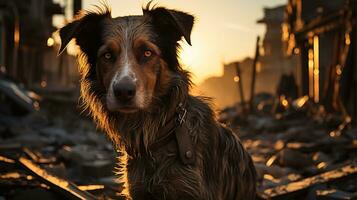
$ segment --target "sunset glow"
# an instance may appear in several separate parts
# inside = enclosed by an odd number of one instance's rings
[[[182,64],[193,73],[193,79],[194,83],[198,84],[210,76],[220,76],[222,73],[222,64],[241,59],[254,55],[255,41],[257,35],[263,35],[265,29],[263,25],[259,25],[255,22],[263,16],[263,7],[266,6],[272,7],[286,3],[286,0],[268,0],[264,1],[256,0],[251,1],[235,0],[226,0],[221,2],[215,1],[195,0],[191,1],[173,0],[157,0],[153,2],[160,6],[165,6],[169,8],[181,10],[192,14],[196,16],[196,22],[191,36],[192,46],[189,46],[186,42],[182,41],[182,50],[180,56]],[[108,0],[108,4],[112,7],[112,17],[128,15],[138,15],[142,14],[142,6],[147,4],[148,0]],[[83,0],[83,9],[91,9],[94,5],[98,5],[102,1],[96,0]]]

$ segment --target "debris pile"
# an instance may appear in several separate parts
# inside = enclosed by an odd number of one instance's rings
[[[246,109],[240,104],[235,107],[224,109],[220,115],[220,121],[226,123],[238,133],[244,145],[252,156],[258,173],[258,183],[259,199],[286,199],[290,200],[297,199],[357,199],[357,193],[357,129],[351,125],[351,118],[325,112],[323,108],[310,101],[308,97],[302,97],[294,101],[283,96],[275,98],[266,94],[260,94],[254,97],[253,110]]]
[[[32,100],[28,100],[28,106],[23,99],[28,99],[25,90],[19,90],[17,84],[9,82],[1,82],[2,86],[13,85],[17,87],[1,87],[0,98],[1,110],[0,117],[0,199],[80,199],[117,198],[120,185],[116,182],[117,178],[114,173],[115,167],[116,153],[110,141],[107,140],[104,134],[98,132],[90,119],[79,115],[78,103],[75,97],[72,102],[57,98],[42,98],[41,110],[31,109]],[[17,107],[26,108],[19,114]],[[15,88],[15,92],[10,91]]]
[[[26,90],[10,80],[0,82],[0,199],[93,199],[104,198],[120,199],[118,192],[121,186],[113,172],[117,153],[104,134],[98,132],[91,120],[83,116],[79,116],[77,97],[64,94],[37,95]],[[220,121],[227,124],[238,133],[244,145],[252,156],[258,173],[258,199],[276,199],[291,200],[306,199],[310,200],[321,199],[357,199],[357,129],[352,124],[351,118],[343,115],[327,113],[321,106],[317,105],[306,96],[294,100],[283,95],[277,98],[269,94],[259,94],[254,96],[253,101],[225,109],[220,114]]]

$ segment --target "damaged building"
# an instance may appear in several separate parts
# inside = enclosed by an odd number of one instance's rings
[[[313,1],[305,0],[290,0],[286,8],[286,16],[283,28],[283,38],[285,42],[285,53],[290,56],[295,54],[300,57],[296,72],[297,81],[300,97],[305,95],[311,98],[316,104],[321,105],[329,112],[339,112],[349,121],[357,116],[357,95],[356,91],[357,77],[357,38],[356,23],[357,3],[353,0],[328,0],[330,1],[318,0]]]
[[[264,17],[256,22],[266,26],[266,32],[262,41],[257,46],[259,55],[257,55],[257,62],[255,66],[252,58],[247,58],[243,60],[225,64],[223,65],[224,71],[223,76],[219,77],[212,77],[205,80],[199,87],[206,95],[214,97],[219,107],[221,108],[232,105],[238,101],[247,101],[251,95],[252,70],[254,65],[256,69],[256,76],[254,94],[261,93],[276,94],[280,78],[283,75],[289,76],[295,74],[295,68],[298,64],[296,56],[285,57],[282,38],[282,25],[284,21],[284,17],[285,5],[281,5],[273,8],[264,8]],[[240,80],[241,82],[237,85],[241,84],[243,97],[238,91],[240,87],[236,85]],[[236,70],[238,64],[239,66],[240,75],[238,76]],[[221,90],[222,86],[226,90]]]
[[[53,24],[53,18],[57,16],[65,16],[64,8],[59,3],[55,3],[51,0],[31,0],[27,1],[17,0],[10,1],[0,0],[0,59],[1,71],[10,77],[24,84],[28,87],[36,90],[47,87],[52,87],[52,89],[59,86],[66,88],[74,84],[78,79],[77,71],[75,67],[75,61],[74,57],[65,53],[60,56],[60,59],[57,58],[58,39],[53,34],[57,29]],[[80,9],[80,1],[73,1],[74,12]]]
[[[357,41],[356,28],[356,1],[340,0],[289,0],[285,10],[282,32],[283,46],[280,47],[285,55],[294,59],[295,65],[285,66],[292,75],[289,81],[280,81],[278,88],[278,95],[265,99],[255,97],[256,102],[253,107],[258,109],[246,111],[239,109],[245,105],[239,105],[223,110],[220,114],[220,120],[236,130],[254,161],[258,174],[258,199],[301,200],[299,199],[315,200],[320,199],[329,200],[357,198],[356,175],[357,130],[355,125],[356,121],[356,82],[357,78],[356,67],[356,45]],[[298,98],[285,98],[287,91],[296,90]],[[269,46],[263,41],[264,48],[269,51]],[[257,86],[261,74],[257,73]],[[259,61],[264,62],[263,55]]]

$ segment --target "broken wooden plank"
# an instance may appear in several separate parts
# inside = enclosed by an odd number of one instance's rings
[[[42,181],[51,188],[62,194],[68,198],[73,200],[82,199],[90,200],[91,199],[95,199],[97,198],[93,195],[85,191],[80,190],[76,185],[68,181],[55,176],[50,174],[45,170],[41,168],[30,160],[24,157],[19,157],[18,161],[21,165],[35,175]]]
[[[323,190],[316,190],[315,193],[317,199],[322,200],[356,200],[357,198],[357,193],[353,193],[345,192],[340,190],[332,189],[327,189]]]
[[[311,177],[298,181],[290,183],[286,185],[279,186],[272,188],[264,190],[259,196],[264,199],[269,199],[273,200],[282,199],[290,199],[296,195],[305,191],[312,186],[319,184],[324,183],[332,182],[345,177],[357,174],[357,166],[355,162],[354,164],[350,164],[340,168],[330,171]]]
[[[3,162],[12,164],[16,163],[14,162],[16,161],[11,159],[0,155],[0,162]]]
[[[31,150],[29,148],[25,147],[24,146],[23,151],[30,159],[39,164],[48,164],[53,163],[57,160],[56,159],[55,157],[51,157],[45,158],[40,152]]]

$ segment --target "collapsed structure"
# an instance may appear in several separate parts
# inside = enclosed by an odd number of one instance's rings
[[[283,26],[283,39],[285,42],[285,52],[287,56],[296,55],[300,56],[300,63],[297,65],[296,74],[299,96],[307,95],[316,103],[323,106],[329,112],[341,112],[348,122],[357,116],[357,95],[356,91],[357,77],[357,34],[356,27],[357,21],[356,17],[357,9],[357,3],[350,0],[331,0],[327,1],[321,0],[310,1],[306,0],[289,0],[285,10],[286,14]]]
[[[63,19],[70,16],[65,10],[64,5],[47,0],[34,0],[28,1],[14,0],[12,1],[0,0],[0,60],[1,72],[24,84],[28,87],[35,89],[40,88],[44,88],[48,86],[55,87],[62,86],[62,89],[74,85],[78,79],[78,74],[75,66],[75,61],[74,57],[66,53],[57,58],[58,39],[53,34],[57,28],[52,24],[57,19]],[[72,5],[74,14],[81,8],[81,0],[74,0]]]

